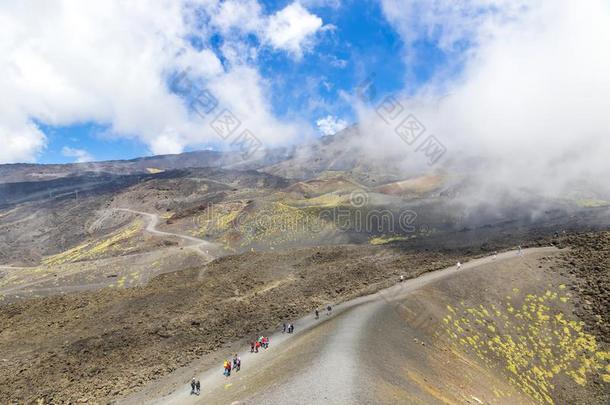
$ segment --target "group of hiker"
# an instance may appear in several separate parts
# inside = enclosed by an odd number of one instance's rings
[[[193,378],[191,381],[191,395],[199,395],[201,391],[201,386],[200,381]]]
[[[260,348],[268,349],[270,341],[270,337],[261,336],[257,339],[253,339],[250,343],[250,353],[258,353]]]
[[[225,360],[223,367],[223,375],[225,375],[225,377],[229,377],[231,374],[232,369],[236,372],[240,371],[241,367],[241,358],[235,352],[233,359],[231,360],[229,359]]]
[[[231,374],[231,372],[238,372],[241,368],[241,359],[236,353],[233,358],[225,360],[223,364],[223,375],[228,378]],[[268,349],[270,344],[270,337],[261,335],[257,338],[250,341],[250,353],[258,353],[260,349]],[[200,381],[193,378],[191,382],[191,395],[199,395],[201,391],[201,386]],[[294,333],[294,324],[290,323],[283,323],[282,329],[282,333]],[[330,304],[326,308],[326,313],[329,317],[332,313],[332,308]],[[320,313],[317,308],[315,311],[315,318],[318,319]]]
[[[326,315],[328,316],[332,315],[332,306],[330,305],[329,304],[326,308]],[[319,319],[319,317],[320,313],[318,309],[315,309],[314,315],[315,313],[315,319]]]

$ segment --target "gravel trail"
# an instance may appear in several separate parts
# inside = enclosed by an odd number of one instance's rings
[[[157,227],[160,221],[160,217],[156,214],[148,213],[125,208],[114,208],[114,210],[119,211],[127,212],[143,216],[148,220],[146,231],[153,234],[161,236],[178,238],[190,243],[189,248],[206,257],[210,261],[216,258],[208,252],[216,248],[216,245],[211,242],[198,238],[187,235],[162,231],[158,230]]]
[[[515,258],[518,254],[516,250],[474,260],[462,264],[461,270],[454,266],[422,275],[371,295],[363,297],[335,306],[332,315],[321,314],[318,321],[311,315],[295,322],[295,335],[278,333],[272,336],[270,349],[257,354],[250,354],[248,347],[239,353],[242,360],[242,370],[228,378],[223,377],[220,365],[196,376],[202,383],[201,396],[190,395],[187,381],[182,382],[181,388],[159,398],[143,400],[142,396],[132,397],[144,402],[158,404],[302,404],[326,403],[333,404],[358,403],[378,403],[379,399],[373,397],[373,380],[369,374],[373,368],[369,361],[375,357],[375,345],[367,338],[374,334],[383,340],[383,330],[370,330],[377,327],[374,320],[384,316],[412,292],[430,283],[456,274],[470,271],[492,263]],[[554,247],[523,249],[523,255],[557,251]],[[386,332],[402,325],[385,325]],[[126,399],[121,403],[135,403],[133,399]],[[168,379],[177,378],[170,375]]]

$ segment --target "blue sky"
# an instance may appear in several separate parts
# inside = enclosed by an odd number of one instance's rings
[[[119,138],[110,136],[108,132],[108,126],[95,123],[86,123],[55,127],[45,125],[41,123],[40,127],[47,137],[48,145],[40,157],[38,163],[69,163],[78,161],[78,156],[71,155],[70,150],[77,150],[86,151],[89,155],[86,160],[120,160],[143,156],[148,153],[146,146],[135,138]]]
[[[445,55],[439,50],[434,42],[421,41],[413,47],[417,57],[410,60],[410,66],[405,65],[403,40],[385,17],[379,2],[370,0],[342,1],[338,7],[334,4],[308,7],[309,12],[321,18],[327,30],[316,38],[301,57],[270,47],[260,47],[256,60],[250,62],[269,86],[267,90],[272,114],[280,120],[305,120],[316,131],[316,121],[330,116],[340,121],[352,123],[357,120],[351,104],[344,95],[353,95],[358,85],[368,78],[373,77],[377,97],[406,88],[415,89],[427,81],[437,68],[445,63]],[[71,150],[86,151],[85,160],[128,159],[152,154],[150,145],[137,136],[129,136],[124,133],[114,131],[111,123],[91,120],[63,125],[54,125],[39,118],[37,124],[46,137],[46,146],[39,151],[36,161],[40,163],[65,163],[79,160]],[[190,38],[190,43],[196,47],[212,49],[220,60],[226,64],[221,46],[232,39],[231,33],[214,32],[207,40],[197,36]],[[265,13],[271,15],[291,4],[289,1],[265,1],[261,3]],[[182,150],[190,150],[208,147],[218,147],[218,142],[212,141],[186,145]],[[243,40],[257,48],[261,42],[252,34]]]

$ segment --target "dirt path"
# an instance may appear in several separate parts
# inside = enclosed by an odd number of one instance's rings
[[[461,270],[453,267],[425,274],[369,296],[362,297],[336,306],[332,316],[321,315],[321,320],[316,320],[310,316],[295,322],[296,333],[292,335],[278,333],[271,336],[272,345],[269,350],[258,354],[250,354],[248,347],[239,352],[244,369],[226,380],[219,365],[196,376],[202,383],[202,396],[190,396],[188,384],[189,377],[183,373],[174,373],[163,380],[156,382],[150,393],[146,395],[146,390],[124,399],[122,403],[193,404],[265,403],[270,404],[305,403],[373,403],[377,400],[371,397],[373,381],[367,373],[368,364],[365,359],[371,357],[369,343],[364,337],[380,333],[371,330],[372,320],[393,310],[395,301],[400,301],[412,292],[433,282],[456,274],[470,271],[491,264],[506,260],[518,258],[516,250],[500,254],[496,257],[485,257],[464,263]],[[557,251],[555,247],[523,249],[523,255]],[[174,391],[165,396],[158,393],[169,390],[165,387],[173,387]],[[402,325],[393,325],[400,329]]]
[[[196,252],[206,257],[210,261],[216,258],[209,252],[214,250],[217,246],[211,242],[187,235],[168,232],[158,230],[157,227],[160,221],[160,217],[156,214],[148,213],[125,208],[113,208],[113,210],[127,212],[143,216],[148,219],[148,223],[146,229],[147,232],[161,236],[178,238],[183,240],[190,244],[189,248],[193,249]]]
[[[100,282],[100,283],[66,286],[56,286],[37,289],[30,289],[40,284],[54,280],[56,276],[43,273],[37,274],[37,267],[16,267],[0,265],[0,271],[6,271],[8,276],[16,272],[29,271],[33,277],[29,280],[24,280],[19,284],[6,288],[0,288],[0,294],[4,295],[21,291],[28,289],[27,294],[59,292],[64,293],[85,291],[93,289],[106,287],[108,283]],[[161,231],[157,229],[160,219],[159,215],[123,208],[115,208],[111,210],[127,212],[145,217],[148,221],[145,231],[158,236],[176,238],[183,240],[188,244],[187,248],[206,258],[207,261],[211,261],[216,257],[209,253],[216,248],[216,245],[208,241],[187,235]],[[71,272],[62,272],[63,277],[79,273],[78,269]],[[105,213],[102,218],[106,217]]]

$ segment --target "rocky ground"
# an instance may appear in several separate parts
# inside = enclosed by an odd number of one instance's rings
[[[583,298],[573,286],[579,281],[562,264],[577,250],[593,246],[576,242],[574,248],[528,254],[523,257],[513,254],[506,260],[492,260],[477,270],[463,272],[424,287],[407,296],[396,309],[401,318],[412,331],[410,338],[403,331],[391,332],[393,314],[389,310],[387,319],[375,316],[376,325],[370,328],[371,336],[382,332],[387,349],[375,357],[389,353],[381,364],[391,363],[372,375],[382,376],[379,387],[399,389],[391,391],[410,396],[422,396],[422,391],[435,398],[422,403],[471,403],[500,404],[537,403],[560,404],[607,404],[610,399],[610,346],[603,341],[607,338],[600,329],[585,327],[596,317],[593,313],[579,311],[579,303]],[[577,235],[576,238],[604,239],[605,235]],[[391,369],[404,369],[406,375],[395,375]],[[411,349],[418,342],[423,343],[420,350]],[[412,399],[405,403],[418,403]]]
[[[565,236],[561,242],[571,248],[570,252],[563,254],[562,263],[558,265],[558,269],[572,280],[571,290],[575,292],[578,300],[575,304],[577,312],[580,318],[585,320],[586,330],[594,334],[605,343],[610,343],[610,232],[603,232],[599,233],[589,233],[569,235]]]
[[[395,282],[399,273],[411,278],[427,271],[448,266],[463,257],[464,250],[406,250],[390,246],[339,246],[302,249],[286,252],[255,252],[221,258],[204,267],[158,276],[147,287],[91,292],[36,299],[0,307],[0,403],[31,402],[41,398],[46,404],[109,399],[135,390],[151,380],[158,378],[225,344],[264,330],[272,330],[284,321],[298,318],[315,308],[376,291]],[[608,282],[610,232],[561,234],[531,244],[553,243],[570,248],[554,266],[552,270],[565,274],[578,298],[578,311],[588,328],[603,341],[608,342],[609,289]]]
[[[159,276],[146,287],[113,291],[109,290],[37,299],[0,307],[0,403],[31,402],[41,398],[46,403],[61,403],[78,400],[91,401],[114,397],[138,388],[148,381],[161,376],[226,343],[263,330],[275,329],[282,321],[295,319],[315,308],[375,291],[394,282],[400,272],[412,277],[429,270],[445,267],[456,260],[454,255],[428,252],[408,253],[386,248],[350,246],[337,248],[328,247],[281,253],[251,253],[219,259],[206,267]]]

